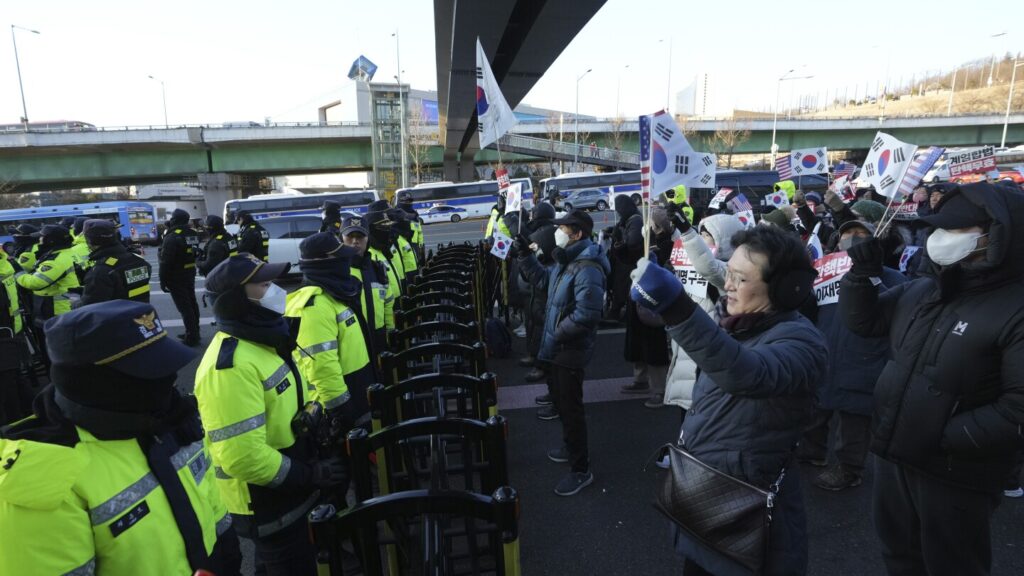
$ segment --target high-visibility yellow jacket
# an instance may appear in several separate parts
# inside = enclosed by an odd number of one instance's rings
[[[79,442],[72,447],[38,441],[0,439],[0,461],[7,463],[0,470],[0,576],[79,574],[119,575],[160,574],[187,576],[193,573],[170,501],[147,461],[145,454],[136,440],[99,440],[82,428],[77,428]],[[209,454],[200,440],[177,450],[170,458],[201,528],[206,554],[212,553],[217,537],[231,526],[231,520],[213,484]]]
[[[69,251],[75,263],[79,277],[79,283],[84,278],[84,274],[93,264],[89,257],[91,251],[85,240],[84,233],[75,237],[72,245]]]
[[[367,253],[374,261],[383,263],[387,276],[387,290],[392,303],[396,303],[402,294],[402,286],[398,275],[391,263],[378,249],[368,246]],[[385,308],[385,325],[388,330],[395,329],[395,324],[393,310],[393,306]]]
[[[413,236],[411,242],[415,248],[420,249],[424,246],[424,241],[422,224],[419,220],[415,220],[409,223],[413,232]]]
[[[360,281],[362,289],[360,301],[363,317],[370,324],[373,343],[374,356],[387,349],[387,331],[386,318],[390,316],[393,324],[393,311],[395,303],[387,287],[385,277],[379,277],[379,273],[385,269],[370,258],[360,258],[353,260],[350,272],[352,276]]]
[[[373,384],[374,376],[363,326],[360,320],[361,312],[338,300],[319,286],[310,285],[288,294],[285,316],[301,319],[297,340],[296,358],[304,377],[314,388],[313,397],[330,410],[335,410],[350,402],[350,415],[356,420],[370,409],[366,398],[366,389]]]
[[[405,275],[403,279],[407,282],[411,280],[418,268],[418,264],[415,250],[412,243],[400,235],[397,239],[397,248],[394,252],[400,255]]]
[[[229,512],[245,517],[257,535],[271,534],[303,518],[315,503],[318,493],[300,481],[308,479],[308,465],[311,455],[305,442],[297,440],[291,426],[292,420],[312,391],[301,390],[303,382],[271,347],[218,332],[213,338],[197,369],[194,391],[211,453],[218,487]]]
[[[17,287],[14,278],[15,271],[13,265],[4,254],[0,250],[0,282],[7,297],[8,310],[7,311],[11,318],[12,324],[11,328],[16,335],[22,331],[22,318],[19,312],[20,306]],[[1,332],[0,336],[4,336]]]
[[[71,303],[67,296],[68,289],[80,286],[74,267],[74,261],[69,248],[57,250],[51,250],[39,263],[32,274],[23,272],[16,275],[16,281],[18,285],[34,293],[35,318],[40,321],[69,312],[71,308]]]
[[[794,198],[796,190],[796,184],[791,180],[783,180],[785,181],[776,182],[774,186],[775,190],[783,191],[785,192],[789,201],[792,202]]]
[[[492,208],[487,226],[485,232],[485,238],[488,238],[494,235],[495,230],[499,231],[511,239],[512,235],[508,227],[505,223],[501,213],[496,208]]]
[[[24,272],[32,273],[36,267],[38,254],[38,244],[34,244],[30,249],[25,250],[18,255],[16,260]]]

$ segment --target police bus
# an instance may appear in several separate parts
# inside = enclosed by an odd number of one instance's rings
[[[377,190],[350,190],[334,192],[305,193],[324,189],[308,188],[299,188],[276,194],[265,194],[252,196],[247,198],[230,200],[225,203],[223,217],[226,223],[234,223],[239,211],[247,211],[257,220],[286,216],[307,215],[320,215],[323,204],[328,200],[340,204],[342,212],[365,213],[368,205],[380,198]]]
[[[484,217],[489,216],[492,206],[496,203],[498,194],[498,181],[479,181],[468,183],[438,182],[421,184],[414,187],[398,189],[395,195],[396,202],[400,194],[408,193],[412,196],[413,208],[418,211],[425,211],[435,206],[450,206],[465,209],[464,218]],[[533,207],[533,183],[527,178],[516,178],[509,181],[514,184],[522,184],[523,208],[528,209]]]
[[[123,239],[146,244],[156,244],[160,241],[156,221],[156,209],[148,203],[135,201],[111,201],[0,210],[0,231],[7,234],[0,237],[3,242],[10,241],[10,228],[25,223],[40,227],[46,224],[55,224],[64,218],[75,218],[83,216],[90,218],[111,220],[120,225],[118,229]]]
[[[576,190],[587,189],[597,189],[604,193],[609,194],[609,205],[614,205],[614,196],[625,194],[638,206],[641,201],[641,182],[639,170],[602,173],[589,172],[579,173],[568,173],[540,180],[540,186],[544,193],[544,198],[564,198]]]

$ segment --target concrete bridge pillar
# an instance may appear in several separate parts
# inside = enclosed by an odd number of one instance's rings
[[[460,182],[473,182],[478,180],[474,163],[475,153],[471,154],[463,153],[460,158],[458,169]]]
[[[241,178],[230,174],[218,173],[211,174],[198,174],[198,180],[206,204],[207,214],[216,215],[223,215],[224,204],[229,200],[243,197],[243,189]]]

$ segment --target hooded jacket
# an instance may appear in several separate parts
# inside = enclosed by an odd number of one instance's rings
[[[698,228],[707,230],[714,240],[717,248],[716,253],[712,252],[696,228],[692,228],[682,235],[684,249],[699,274],[708,281],[710,287],[724,293],[726,262],[732,255],[733,249],[730,241],[733,235],[743,229],[743,225],[735,215],[717,214],[703,218]],[[671,350],[672,354],[666,384],[665,403],[689,409],[691,405],[693,389],[696,379],[696,365],[674,339],[670,339]],[[693,298],[706,313],[713,314],[715,307],[715,299],[710,298]]]
[[[995,494],[1002,489],[1015,455],[1024,443],[1024,262],[1017,253],[1024,240],[1024,193],[982,183],[960,186],[960,192],[969,201],[984,208],[991,220],[985,257],[980,262],[933,268],[934,275],[922,277],[880,293],[869,278],[850,272],[841,282],[840,309],[851,331],[865,337],[888,336],[893,356],[886,364],[875,387],[871,450],[881,457],[956,486]]]
[[[548,267],[543,266],[532,253],[519,258],[520,267],[530,282],[547,287],[547,309],[538,359],[577,369],[584,367],[592,357],[598,323],[602,315],[605,287],[605,278],[611,268],[602,249],[588,239],[582,239],[564,248],[565,256],[562,262]]]

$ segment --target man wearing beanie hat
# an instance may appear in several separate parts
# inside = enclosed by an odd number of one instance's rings
[[[225,229],[223,219],[215,215],[208,215],[205,222],[209,238],[201,256],[196,262],[197,270],[205,276],[221,262],[230,257],[238,254],[238,244],[236,238]]]
[[[108,220],[92,219],[84,223],[82,236],[90,250],[89,259],[95,263],[85,274],[82,297],[75,306],[79,307],[105,301],[121,299],[150,302],[150,290],[151,265],[143,258],[128,251],[119,240],[115,224]]]
[[[850,209],[857,218],[877,226],[883,217],[885,210],[885,206],[872,200],[858,200],[851,205]]]
[[[882,554],[890,573],[987,574],[991,571],[990,520],[1021,446],[1024,423],[1024,285],[1024,262],[1017,253],[1024,242],[1024,192],[988,182],[955,186],[945,193],[932,214],[921,219],[935,228],[926,244],[931,273],[886,291],[877,286],[884,256],[882,246],[876,238],[852,246],[848,252],[854,265],[841,281],[840,306],[845,322],[854,333],[867,337],[887,336],[892,354],[874,388],[871,451],[877,454],[873,492],[874,522],[882,544]]]
[[[361,283],[350,275],[351,259],[355,252],[352,248],[343,245],[333,232],[321,232],[308,237],[301,242],[299,267],[303,274],[304,286],[288,295],[285,316],[300,319],[297,343],[303,352],[297,362],[314,390],[313,398],[323,404],[333,424],[332,430],[340,434],[337,439],[341,440],[354,423],[367,418],[369,409],[366,393],[368,387],[374,383],[375,375],[367,343],[371,335],[360,306],[362,291]]]
[[[199,309],[195,294],[196,252],[199,246],[198,234],[189,225],[190,215],[182,209],[175,209],[167,223],[164,237],[159,252],[159,277],[161,290],[170,294],[184,324],[185,334],[177,336],[189,346],[198,346],[200,340]]]
[[[256,571],[270,575],[316,575],[315,551],[308,537],[306,515],[319,500],[319,491],[345,483],[348,474],[338,458],[317,459],[314,440],[310,434],[303,434],[291,425],[299,411],[315,414],[323,408],[312,400],[292,355],[297,345],[284,316],[286,292],[272,282],[287,272],[289,264],[266,263],[250,254],[245,253],[230,257],[213,269],[206,279],[207,294],[213,298],[213,308],[219,329],[203,356],[196,373],[195,392],[204,425],[220,493],[241,535],[254,540]]]
[[[199,569],[221,574],[239,574],[241,559],[236,533],[216,488],[208,450],[203,443],[203,430],[193,397],[182,396],[174,386],[177,375],[195,356],[188,348],[168,338],[160,319],[149,303],[113,301],[83,307],[46,322],[52,382],[35,400],[33,416],[3,430],[0,445],[0,527],[6,552],[0,555],[0,574],[191,574]]]

